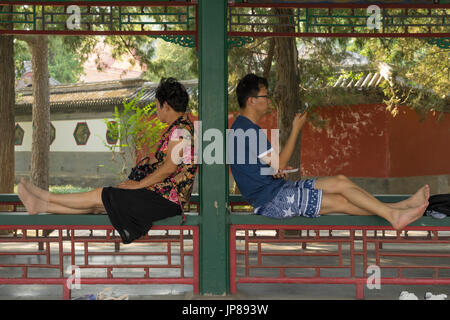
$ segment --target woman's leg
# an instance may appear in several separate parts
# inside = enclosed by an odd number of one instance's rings
[[[423,200],[422,205],[406,209],[394,208],[386,204],[381,202],[364,190],[359,187],[344,176],[340,175],[335,177],[317,179],[315,183],[315,188],[323,190],[323,196],[327,194],[338,194],[347,199],[352,206],[362,209],[362,211],[352,211],[359,212],[365,212],[377,215],[382,217],[389,221],[396,230],[401,230],[409,224],[418,219],[422,216],[428,204],[428,200],[423,195]],[[345,212],[344,213],[354,214],[355,213]],[[332,201],[332,197],[328,200]]]
[[[63,194],[57,194],[51,193],[38,187],[33,185],[24,179],[22,179],[21,182],[27,191],[31,193],[36,197],[46,202],[60,205],[66,207],[76,209],[85,209],[102,208],[103,206],[101,196],[103,188],[98,188],[94,190],[86,192],[79,193]]]
[[[21,182],[18,187],[18,193],[21,200],[30,214],[35,214],[43,212],[63,214],[77,214],[100,213],[106,212],[101,201],[101,188],[93,190],[97,192],[90,192],[75,194],[70,194],[64,195],[63,199],[69,205],[65,205],[64,202],[60,203],[51,201],[54,194],[49,193],[49,196],[47,200],[42,199],[28,189],[26,185]],[[62,198],[56,197],[59,201]]]

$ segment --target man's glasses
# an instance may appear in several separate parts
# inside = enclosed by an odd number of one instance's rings
[[[273,97],[270,95],[260,95],[256,96],[250,96],[252,97],[259,98],[263,98],[270,99]]]

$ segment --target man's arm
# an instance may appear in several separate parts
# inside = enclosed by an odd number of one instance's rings
[[[296,114],[293,120],[292,125],[292,130],[286,143],[283,149],[279,154],[278,158],[273,156],[272,152],[277,152],[276,149],[260,158],[263,161],[274,169],[277,170],[286,168],[289,161],[295,148],[298,136],[302,128],[306,121],[307,114],[306,112],[302,114]]]

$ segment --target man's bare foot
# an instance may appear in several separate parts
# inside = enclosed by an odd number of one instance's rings
[[[392,217],[392,221],[390,221],[393,227],[398,231],[400,231],[410,224],[422,217],[429,203],[426,200],[426,202],[419,206],[413,208],[403,209],[399,209]]]
[[[22,183],[19,183],[18,188],[18,195],[20,199],[24,205],[27,210],[29,214],[37,214],[43,212],[45,212],[47,207],[47,202],[44,201],[38,198],[28,191]]]
[[[50,196],[50,192],[49,192],[38,187],[34,185],[28,181],[24,178],[21,178],[20,180],[24,187],[31,193],[36,197],[42,200],[47,202],[49,200]]]
[[[409,204],[414,207],[415,206],[419,206],[423,204],[424,202],[428,201],[430,194],[430,189],[428,184],[426,185],[425,185],[421,188],[412,196],[407,200],[409,200]]]
[[[404,209],[413,208],[417,207],[421,205],[426,201],[428,201],[430,194],[430,189],[428,184],[422,187],[413,195],[409,198],[405,200],[395,203],[385,203],[392,208],[399,209]]]

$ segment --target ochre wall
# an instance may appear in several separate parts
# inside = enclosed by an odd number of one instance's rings
[[[429,115],[422,123],[414,111],[406,107],[400,107],[397,116],[393,117],[383,104],[374,105],[356,105],[349,107],[336,107],[321,108],[318,113],[321,119],[329,119],[329,123],[324,128],[313,127],[310,123],[306,123],[302,131],[301,176],[328,176],[342,174],[351,177],[369,177],[378,178],[450,174],[450,114],[445,114],[441,122],[437,122],[438,114],[434,115],[431,111]],[[277,115],[274,111],[262,119],[258,124],[264,129],[277,128]],[[237,115],[234,113],[229,115],[229,128]]]
[[[394,118],[382,103],[374,105],[356,105],[349,107],[341,107],[337,106],[318,109],[318,114],[321,119],[329,120],[328,124],[323,128],[313,126],[307,122],[302,131],[301,146],[301,176],[329,176],[341,174],[351,177],[385,178],[396,177],[439,175],[450,174],[450,114],[446,114],[441,121],[437,121],[438,115],[431,112],[427,118],[421,122],[417,114],[413,111],[406,107],[400,107],[399,112]],[[267,130],[270,141],[270,129],[277,129],[277,113],[274,111],[261,119],[258,125]],[[233,112],[228,115],[228,127],[230,128],[239,112]],[[192,121],[198,120],[195,116],[190,116]]]
[[[394,118],[388,116],[388,127],[390,134],[389,144],[390,156],[390,176],[396,177],[450,174],[450,114],[446,114],[441,121],[438,121],[439,114],[430,112],[427,118],[423,121],[419,123],[419,116],[413,111],[408,108],[402,108],[400,113]]]
[[[386,155],[388,154],[388,133],[386,129],[386,112],[384,107],[379,105],[363,105],[365,106],[337,107],[322,108],[319,114],[322,119],[330,121],[324,128],[314,127],[308,122],[302,130],[301,153],[302,175],[309,176],[328,176],[340,174],[356,177],[386,177],[388,173],[388,163]]]

